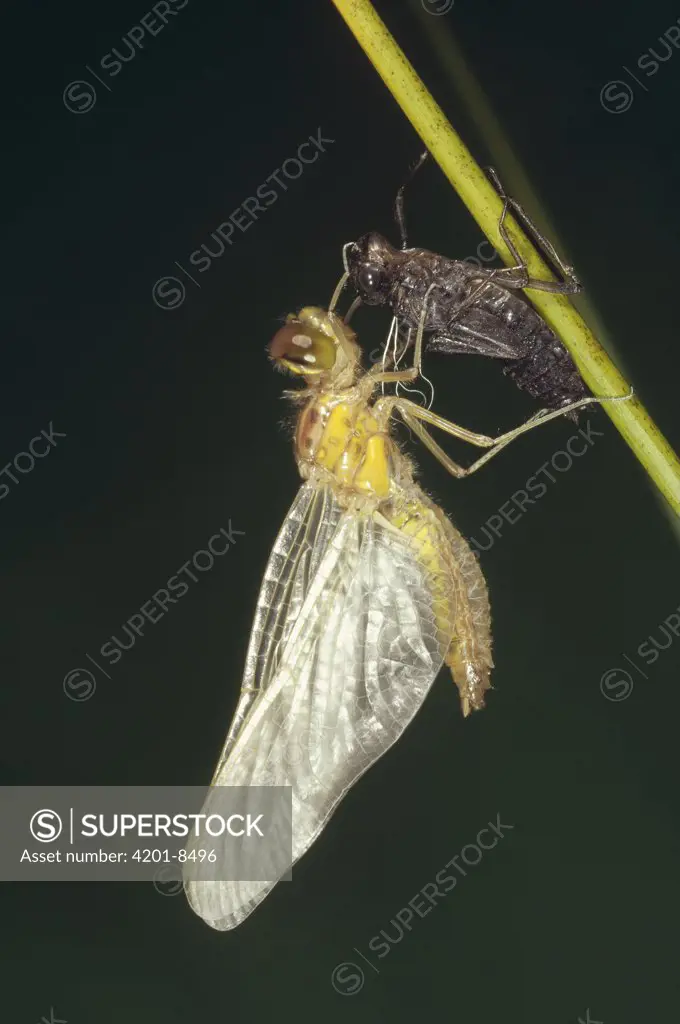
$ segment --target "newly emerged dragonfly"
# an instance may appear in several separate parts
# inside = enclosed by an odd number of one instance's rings
[[[272,340],[269,351],[275,365],[301,377],[307,386],[293,395],[300,406],[295,437],[295,451],[302,484],[271,551],[256,609],[240,697],[211,785],[292,787],[293,863],[308,850],[349,788],[397,741],[420,708],[442,665],[448,665],[458,690],[464,715],[483,706],[492,666],[490,616],[486,585],[476,557],[442,510],[415,483],[411,463],[391,436],[395,413],[456,478],[475,471],[518,435],[560,414],[543,414],[497,438],[473,433],[400,396],[384,394],[382,385],[415,380],[420,375],[422,322],[415,339],[413,368],[401,370],[376,366],[364,373],[355,334],[337,314],[308,306],[289,318]],[[190,906],[214,929],[229,930],[240,924],[269,893],[276,881],[199,881],[184,876]],[[453,462],[429,431],[431,427],[488,450],[466,469]]]
[[[405,187],[429,155],[424,152],[396,196],[395,213],[403,245],[397,250],[380,234],[372,231],[346,246],[346,271],[362,303],[387,306],[402,325],[415,330],[423,314],[425,298],[428,294],[425,329],[433,334],[427,342],[427,350],[447,353],[481,355],[502,361],[504,374],[548,409],[561,409],[590,394],[576,366],[562,342],[524,296],[523,288],[570,294],[577,293],[581,287],[571,267],[564,263],[518,202],[506,194],[492,169],[491,177],[504,202],[498,230],[517,264],[513,267],[493,269],[478,267],[464,260],[451,259],[424,249],[407,248],[403,201]],[[563,281],[546,281],[529,277],[528,271],[505,228],[505,217],[510,206],[562,276]]]

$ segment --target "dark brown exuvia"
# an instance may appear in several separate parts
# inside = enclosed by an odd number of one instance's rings
[[[396,250],[384,236],[372,231],[347,248],[347,267],[352,284],[363,304],[387,306],[403,327],[416,328],[424,314],[424,329],[430,334],[425,349],[450,354],[472,354],[497,359],[503,363],[503,373],[550,411],[558,409],[590,394],[567,349],[521,291],[527,287],[551,292],[574,293],[581,289],[572,269],[561,261],[551,244],[540,234],[519,204],[505,194],[493,170],[492,179],[505,203],[498,230],[518,263],[517,267],[490,269],[478,267],[466,261],[448,258],[424,249],[406,248],[402,186],[396,198],[395,213],[404,245]],[[504,227],[504,218],[510,206],[560,271],[564,281],[542,281],[530,277]],[[409,177],[424,163],[424,153]],[[567,414],[576,420],[576,412]]]

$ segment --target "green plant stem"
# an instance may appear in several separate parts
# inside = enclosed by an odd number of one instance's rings
[[[508,266],[514,263],[498,232],[502,201],[421,80],[368,0],[332,0],[369,59],[422,140],[487,237]],[[585,381],[595,395],[606,397],[626,394],[630,387],[566,296],[531,289],[531,300],[571,353]],[[634,397],[629,401],[603,404],[604,409],[676,514],[680,516],[680,461],[638,399]],[[514,219],[508,215],[506,226],[532,277],[554,280],[552,273]]]

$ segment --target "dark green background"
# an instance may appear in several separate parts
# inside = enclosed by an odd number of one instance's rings
[[[326,304],[339,274],[341,244],[374,227],[392,235],[391,197],[421,146],[329,1],[214,5],[193,0],[99,93],[95,109],[78,116],[64,109],[62,90],[120,42],[152,4],[39,4],[24,1],[5,8],[3,58],[5,212],[1,465],[50,422],[68,436],[1,502],[3,575],[2,783],[201,784],[209,780],[238,692],[253,609],[268,552],[298,484],[281,393],[286,384],[269,366],[264,349],[281,316],[308,303]],[[451,679],[444,672],[407,735],[354,789],[296,872],[235,933],[212,933],[179,896],[164,897],[150,885],[5,884],[0,890],[2,1020],[35,1023],[51,1012],[70,1023],[264,1021],[474,1021],[483,1024],[574,1023],[586,1014],[607,1024],[667,1024],[678,1019],[677,744],[679,639],[648,668],[635,651],[679,605],[678,537],[643,472],[602,411],[590,417],[603,436],[482,558],[493,605],[496,670],[487,710],[464,722]],[[615,116],[600,106],[600,88],[630,67],[680,15],[674,3],[522,3],[460,0],[438,19],[414,2],[379,7],[434,94],[483,164],[495,158],[427,34],[455,35],[616,345],[617,359],[671,443],[679,445],[678,221],[680,50],[635,89],[632,108]],[[201,278],[174,312],[153,305],[151,286],[197,248],[318,126],[335,143]],[[470,537],[574,432],[560,421],[518,442],[479,475],[457,483],[421,451],[422,481]],[[86,703],[67,700],[61,683],[228,520],[247,535],[113,666]],[[330,972],[382,929],[497,812],[515,829],[377,965],[352,997],[334,992]],[[476,430],[507,430],[535,409],[491,364],[433,356],[427,363],[439,411]],[[428,170],[409,202],[412,241],[460,257],[472,255],[482,236],[436,167]],[[628,700],[605,700],[598,681],[625,653],[643,666]],[[366,313],[356,319],[367,350],[380,344],[387,318]]]

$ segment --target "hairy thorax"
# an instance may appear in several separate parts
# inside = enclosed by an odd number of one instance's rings
[[[343,395],[317,394],[305,407],[299,416],[295,438],[296,454],[301,475],[307,479],[315,469],[335,483],[337,491],[349,498],[354,495],[367,497],[381,502],[392,495],[400,455],[383,424],[360,394],[353,391]]]

